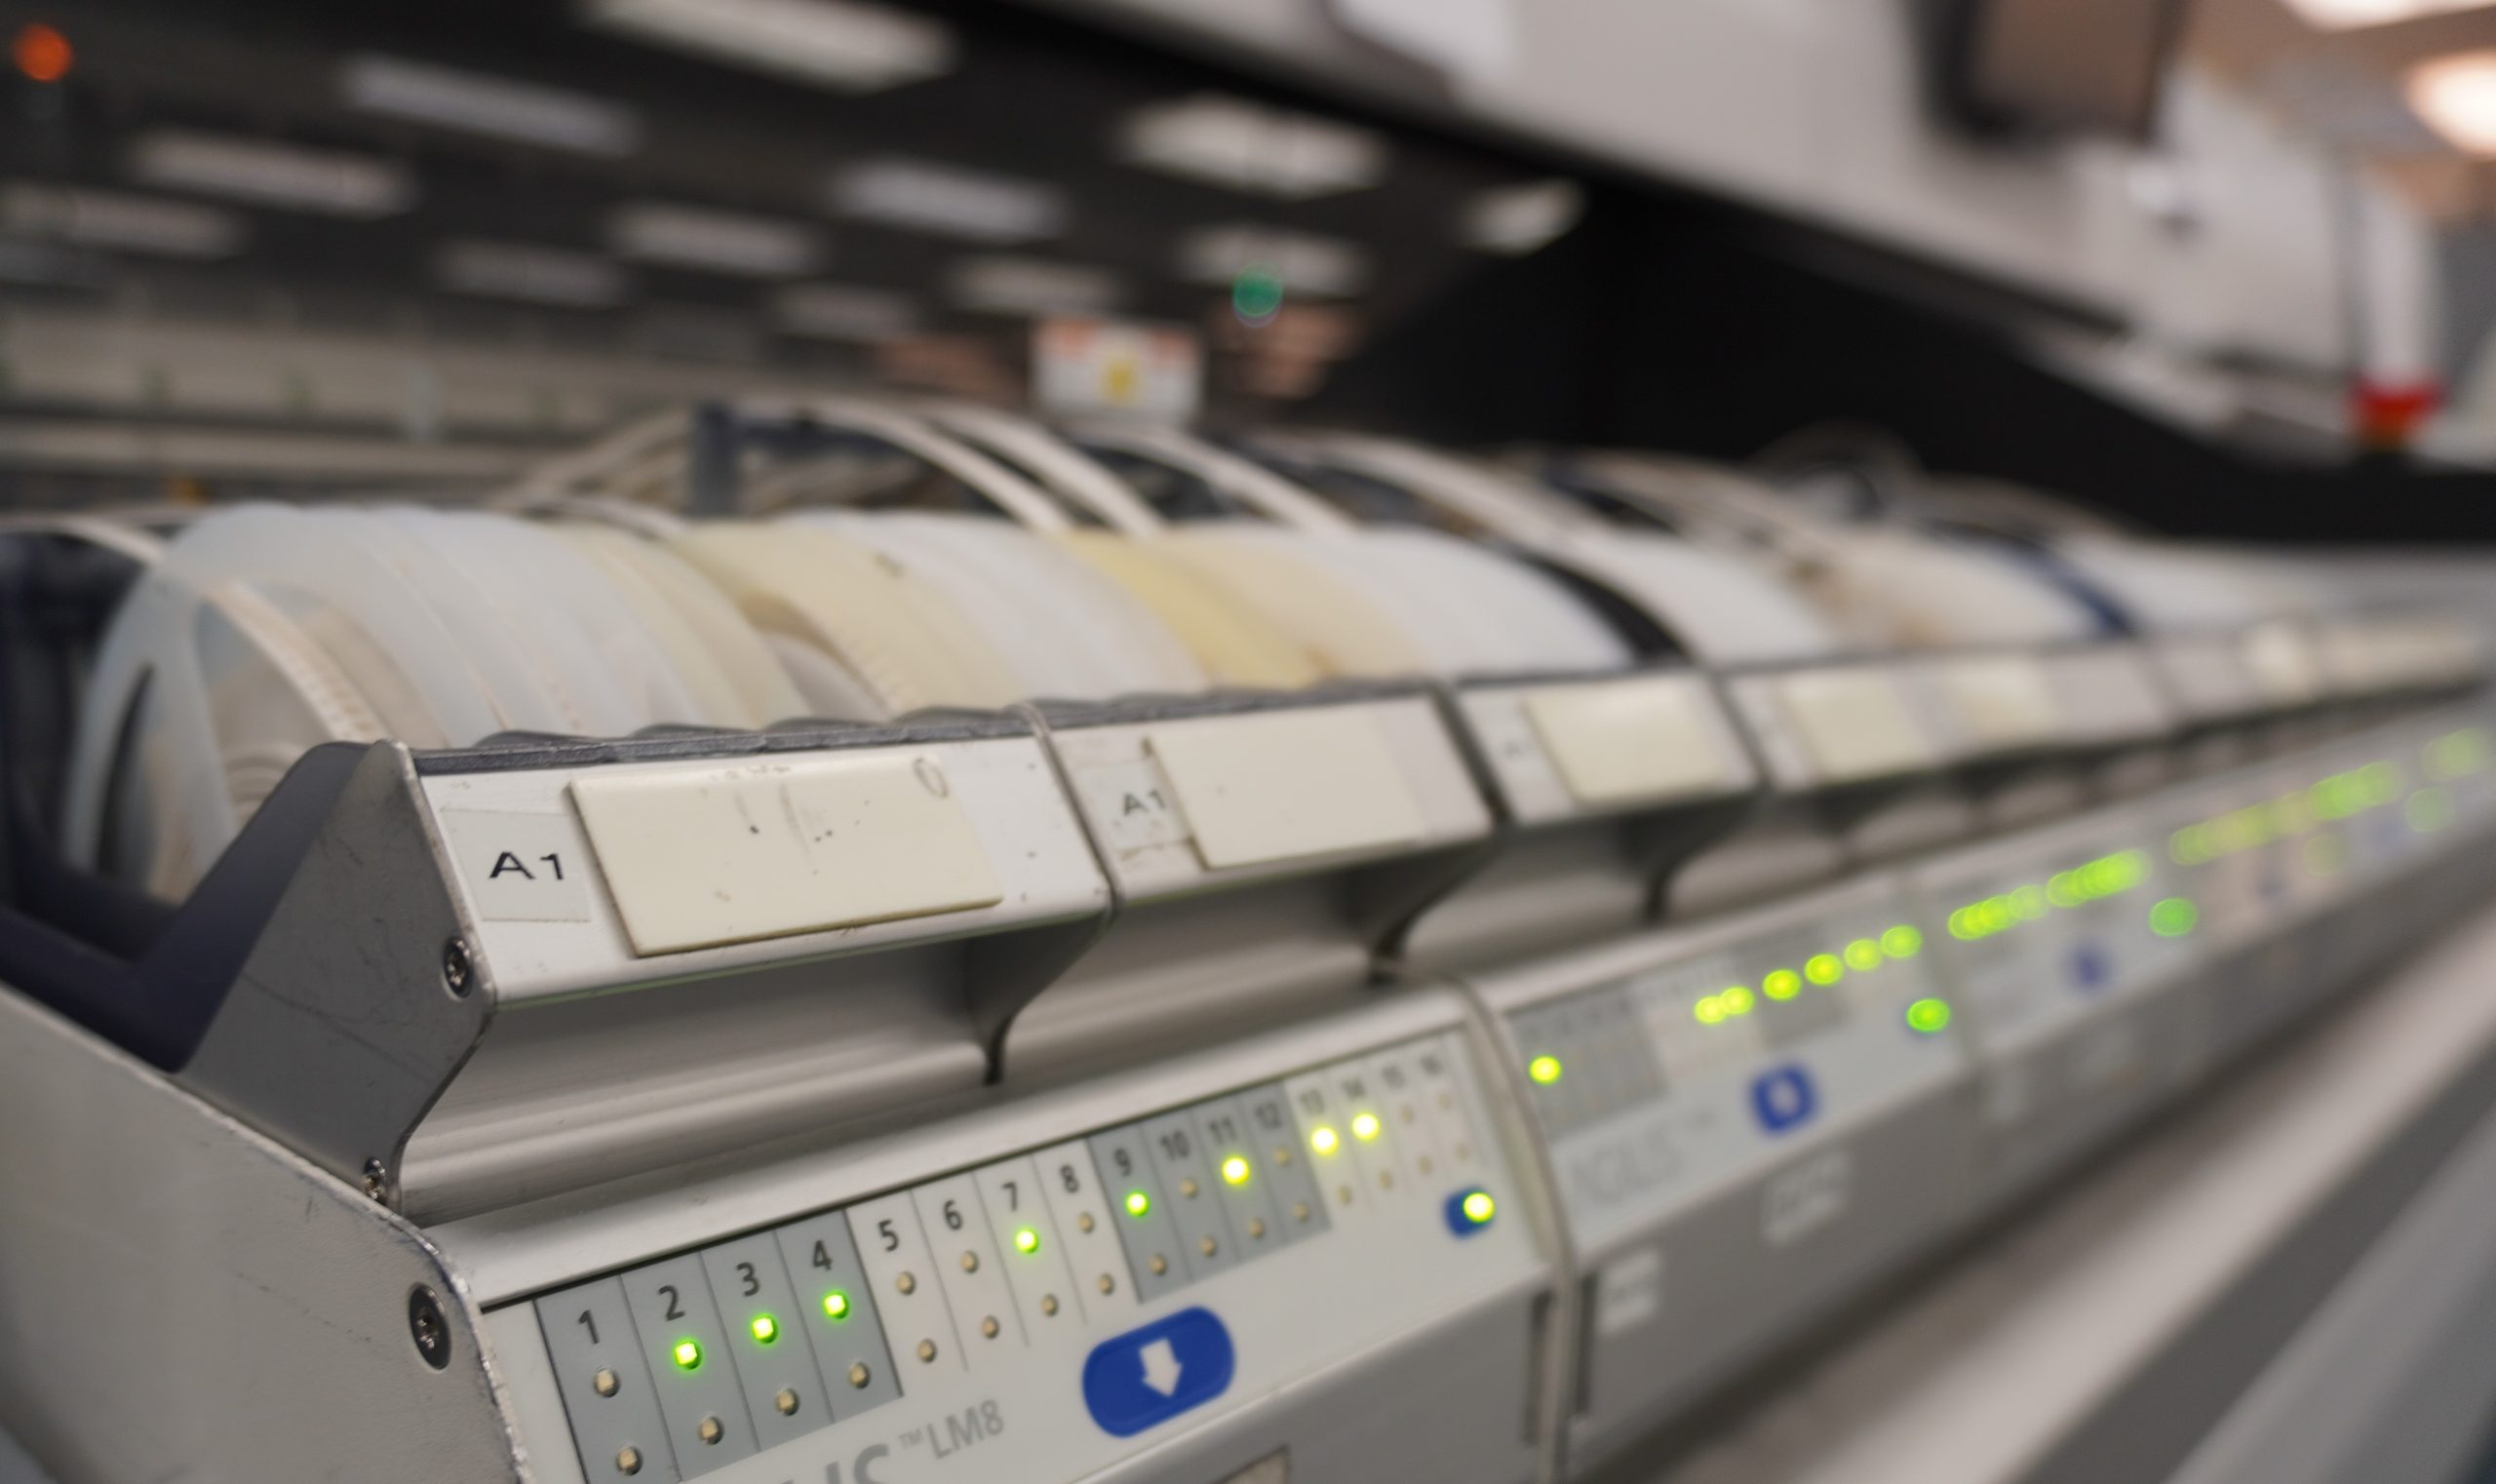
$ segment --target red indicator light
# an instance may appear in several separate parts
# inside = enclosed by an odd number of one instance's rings
[[[21,26],[14,40],[12,54],[15,64],[25,77],[39,83],[58,82],[69,72],[75,54],[66,37],[55,27],[37,21]]]

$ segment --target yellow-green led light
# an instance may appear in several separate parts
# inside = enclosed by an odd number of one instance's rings
[[[758,1314],[750,1320],[749,1330],[757,1343],[766,1345],[774,1344],[779,1336],[779,1328],[776,1319],[771,1314]]]
[[[1012,1242],[1017,1252],[1026,1255],[1034,1254],[1040,1247],[1040,1237],[1035,1229],[1028,1226],[1017,1229],[1013,1233]]]
[[[1838,982],[1844,975],[1844,965],[1836,956],[1824,953],[1812,956],[1805,961],[1803,973],[1814,985],[1827,986]]]
[[[1868,971],[1878,968],[1883,960],[1883,953],[1878,943],[1868,938],[1852,940],[1842,951],[1842,956],[1847,966],[1857,971]]]
[[[1225,1158],[1219,1169],[1226,1183],[1235,1187],[1245,1184],[1251,1176],[1250,1162],[1243,1156],[1233,1154]]]
[[[1707,996],[1696,1001],[1693,1008],[1694,1017],[1702,1025],[1716,1025],[1727,1019],[1727,1011],[1719,996]]]
[[[1723,1007],[1727,1019],[1748,1014],[1756,1004],[1754,994],[1747,986],[1736,985],[1721,991],[1716,997]]]
[[[1149,1215],[1152,1203],[1149,1194],[1141,1190],[1131,1190],[1124,1197],[1123,1203],[1125,1211],[1133,1218],[1141,1219]]]
[[[1312,1130],[1310,1137],[1310,1144],[1313,1151],[1320,1155],[1331,1155],[1338,1149],[1340,1141],[1337,1132],[1330,1127],[1320,1126]]]
[[[2454,810],[2450,795],[2444,788],[2431,786],[2412,793],[2404,803],[2403,813],[2409,828],[2420,833],[2432,833],[2445,827],[2452,819]]]
[[[1802,985],[1801,976],[1790,968],[1778,968],[1762,977],[1762,991],[1772,999],[1783,1000],[1790,999],[1800,992]]]
[[[696,1341],[689,1339],[678,1341],[672,1347],[671,1356],[674,1364],[682,1371],[693,1371],[701,1365],[703,1356],[702,1348]]]
[[[1920,1034],[1936,1034],[1946,1029],[1952,1021],[1952,1009],[1946,1000],[1934,997],[1926,997],[1913,1001],[1906,1009],[1905,1020],[1910,1029]]]
[[[1883,953],[1892,958],[1902,959],[1913,957],[1919,953],[1923,944],[1923,935],[1918,928],[1907,924],[1896,924],[1884,931],[1879,940]]]
[[[1351,1122],[1351,1129],[1355,1138],[1363,1142],[1374,1140],[1381,1130],[1380,1119],[1373,1113],[1365,1112],[1355,1115]]]
[[[846,1320],[851,1310],[850,1300],[844,1291],[833,1290],[826,1293],[822,1301],[822,1308],[827,1318],[837,1321]]]
[[[1466,1220],[1477,1226],[1487,1224],[1496,1214],[1496,1204],[1493,1197],[1485,1191],[1475,1191],[1463,1195],[1460,1209]]]
[[[2192,931],[2198,922],[2198,908],[2191,900],[2181,897],[2168,897],[2152,906],[2149,915],[2149,922],[2153,931],[2162,937],[2178,937]]]
[[[1564,1072],[1563,1064],[1555,1055],[1543,1054],[1536,1056],[1529,1061],[1527,1070],[1530,1079],[1539,1084],[1547,1085],[1555,1083],[1561,1079]]]

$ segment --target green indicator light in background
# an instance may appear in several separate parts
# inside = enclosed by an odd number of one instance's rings
[[[1012,1243],[1017,1252],[1024,1255],[1035,1254],[1040,1245],[1040,1237],[1035,1229],[1028,1226],[1016,1230],[1012,1236]]]
[[[1772,971],[1763,978],[1762,990],[1771,999],[1785,1000],[1793,997],[1801,991],[1802,983],[1800,975],[1790,968],[1781,968]]]
[[[1881,949],[1889,957],[1899,959],[1911,958],[1919,953],[1923,944],[1923,936],[1919,928],[1906,924],[1896,924],[1884,931],[1879,939]]]
[[[826,1292],[822,1301],[822,1308],[828,1318],[837,1321],[846,1320],[850,1312],[850,1301],[845,1292],[835,1290]]]
[[[1466,1220],[1476,1226],[1484,1225],[1490,1222],[1496,1214],[1496,1204],[1492,1196],[1485,1191],[1475,1191],[1464,1195],[1459,1207]]]
[[[676,1343],[671,1348],[671,1359],[678,1368],[688,1372],[698,1369],[702,1362],[703,1355],[701,1347],[697,1342],[691,1339],[683,1339]]]
[[[2427,774],[2433,782],[2447,782],[2483,771],[2488,764],[2490,754],[2488,733],[2482,728],[2470,727],[2444,735],[2428,744],[2424,752]]]
[[[1716,996],[1708,996],[1697,1000],[1693,1007],[1694,1018],[1703,1025],[1717,1025],[1727,1018],[1727,1011],[1720,997]]]
[[[2400,795],[2400,771],[2389,761],[2378,761],[2366,764],[2358,770],[2357,778],[2368,808],[2386,805]]]
[[[2443,788],[2432,786],[2412,793],[2404,804],[2404,816],[2410,828],[2420,833],[2432,833],[2445,827],[2452,819],[2454,810],[2450,795]]]
[[[1814,985],[1827,986],[1838,982],[1844,975],[1844,965],[1836,956],[1825,953],[1814,955],[1805,960],[1803,972],[1806,978]]]
[[[1869,938],[1852,940],[1843,950],[1843,957],[1847,966],[1854,970],[1867,972],[1878,968],[1884,959],[1880,944]]]
[[[1243,1185],[1249,1180],[1251,1173],[1249,1161],[1243,1156],[1233,1154],[1225,1158],[1220,1167],[1220,1173],[1227,1184],[1235,1187]]]
[[[2087,899],[2080,883],[2080,874],[2075,871],[2056,872],[2048,881],[2046,888],[2048,901],[2057,908],[2073,908],[2084,904]]]
[[[1720,992],[1716,997],[1722,1006],[1727,1017],[1732,1018],[1748,1014],[1755,1006],[1755,996],[1749,987],[1736,985]]]
[[[1928,997],[1913,1001],[1905,1010],[1905,1021],[1910,1029],[1920,1034],[1930,1035],[1941,1032],[1950,1025],[1953,1012],[1947,1001],[1936,997]]]
[[[1255,328],[1269,324],[1278,314],[1284,303],[1285,286],[1280,273],[1270,265],[1251,264],[1237,274],[1232,285],[1231,299],[1234,314],[1243,322]]]
[[[2169,838],[2168,852],[2171,860],[2181,866],[2191,867],[2207,863],[2217,853],[2213,828],[2205,824],[2196,824],[2176,830]]]
[[[2019,887],[2008,894],[2007,901],[2011,914],[2016,920],[2033,920],[2045,916],[2048,903],[2044,888],[2032,884]]]
[[[1381,1129],[1381,1122],[1374,1113],[1365,1112],[1355,1115],[1351,1122],[1351,1129],[1355,1138],[1363,1142],[1369,1142],[1377,1137]]]
[[[2268,807],[2274,835],[2280,836],[2301,834],[2312,829],[2318,821],[2307,794],[2290,794],[2276,801]]]
[[[1320,1126],[1312,1130],[1310,1137],[1310,1144],[1313,1151],[1322,1156],[1334,1153],[1340,1146],[1340,1139],[1335,1130],[1326,1126]]]
[[[1558,1057],[1548,1054],[1537,1055],[1528,1062],[1527,1070],[1530,1079],[1539,1084],[1547,1085],[1555,1083],[1560,1080],[1564,1073],[1563,1065]]]
[[[1149,1193],[1141,1190],[1131,1190],[1124,1197],[1123,1203],[1125,1211],[1133,1218],[1142,1219],[1150,1214],[1152,1203]]]
[[[779,1337],[779,1328],[775,1317],[767,1313],[755,1315],[750,1322],[749,1331],[758,1344],[767,1345],[774,1344]]]
[[[2338,873],[2346,863],[2347,851],[2345,843],[2337,836],[2321,835],[2308,839],[2301,850],[2304,865],[2311,874],[2320,877],[2330,876]]]
[[[2189,933],[2198,923],[2198,908],[2191,900],[2181,897],[2169,897],[2157,902],[2150,910],[2148,919],[2153,931],[2162,937],[2177,937]]]

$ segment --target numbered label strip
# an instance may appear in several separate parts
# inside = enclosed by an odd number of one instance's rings
[[[1038,1355],[1134,1325],[1145,1308],[1271,1256],[1400,1211],[1444,1209],[1452,1236],[1491,1222],[1499,1197],[1487,1129],[1453,1037],[1443,1035],[1220,1096],[568,1288],[536,1300],[535,1309],[587,1480],[695,1479],[850,1421],[894,1401],[1024,1369]]]

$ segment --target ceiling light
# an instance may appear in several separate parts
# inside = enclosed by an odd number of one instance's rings
[[[383,55],[366,54],[349,58],[340,74],[340,90],[348,106],[370,113],[453,130],[600,157],[618,157],[631,153],[639,143],[642,126],[626,107],[585,95]]]
[[[32,182],[14,182],[0,187],[0,232],[81,247],[118,250],[181,258],[208,259],[230,256],[242,247],[246,234],[245,222],[235,213],[193,203],[120,191],[60,187]]]
[[[951,288],[954,300],[965,308],[1019,315],[1098,314],[1113,307],[1121,294],[1117,278],[1107,270],[1043,259],[1000,255],[970,258],[957,265]]]
[[[620,207],[609,220],[610,245],[620,255],[651,263],[755,277],[797,277],[819,269],[825,254],[822,237],[811,228],[793,222],[710,209],[644,201]]]
[[[625,275],[616,265],[595,255],[527,244],[481,239],[460,239],[446,243],[435,257],[436,280],[447,290],[475,295],[579,308],[609,307],[624,298]]]
[[[591,24],[670,48],[808,83],[853,92],[873,92],[943,74],[953,66],[955,45],[952,30],[934,20],[854,0],[588,0],[584,14]]]
[[[894,225],[987,242],[1021,242],[1055,236],[1064,230],[1069,214],[1065,194],[1051,186],[1035,181],[926,162],[895,158],[864,162],[834,173],[827,193],[838,213]]]
[[[130,170],[134,177],[151,184],[229,197],[261,205],[359,218],[373,218],[406,212],[417,195],[412,176],[396,163],[376,157],[183,131],[160,131],[141,136],[131,151]]]
[[[1466,207],[1461,231],[1466,245],[1483,251],[1511,255],[1531,254],[1575,226],[1583,211],[1583,191],[1574,180],[1552,179],[1491,189],[1477,194]]]
[[[2431,16],[2483,8],[2491,0],[2288,0],[2289,5],[2310,24],[2325,30],[2341,30],[2394,23]]]
[[[1291,293],[1346,297],[1360,292],[1369,272],[1368,254],[1357,245],[1338,239],[1245,223],[1196,229],[1180,238],[1178,273],[1190,281],[1228,286],[1250,269],[1270,272]]]
[[[792,287],[781,293],[773,304],[778,325],[785,332],[830,339],[870,342],[892,338],[915,330],[917,316],[908,296],[887,290],[830,284],[810,284]]]
[[[2412,110],[2457,149],[2478,154],[2496,154],[2496,51],[2477,51],[2439,58],[2412,68],[2405,78],[2405,93]]]
[[[1127,118],[1121,132],[1121,156],[1131,163],[1241,190],[1287,199],[1302,199],[1377,186],[1385,175],[1387,149],[1376,134],[1310,115],[1268,107],[1227,95],[1202,94],[1138,110]]]

